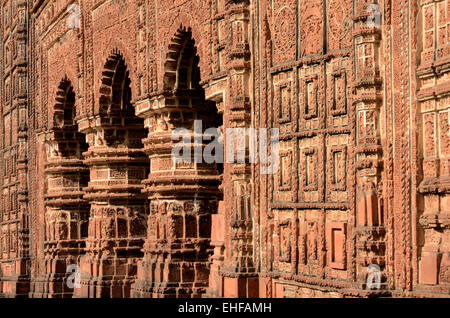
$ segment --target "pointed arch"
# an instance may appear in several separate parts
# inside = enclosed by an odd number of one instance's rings
[[[216,148],[205,152],[205,160],[198,161],[196,148],[206,149],[208,139],[218,143],[221,120],[214,102],[206,101],[204,88],[200,85],[200,59],[197,53],[197,47],[190,28],[181,27],[174,34],[168,46],[166,59],[164,63],[164,92],[157,98],[161,100],[159,108],[146,111],[147,120],[158,125],[163,122],[162,129],[151,129],[145,141],[146,149],[151,157],[151,170],[148,178],[145,182],[145,193],[149,194],[152,210],[148,218],[149,226],[163,222],[174,224],[184,224],[181,231],[171,229],[165,233],[156,233],[153,226],[148,229],[146,243],[143,250],[145,254],[142,264],[142,270],[134,287],[134,294],[144,298],[153,295],[160,297],[171,297],[177,290],[183,290],[183,295],[190,297],[201,297],[209,283],[209,260],[213,253],[208,242],[211,238],[212,224],[212,215],[217,212],[218,203],[223,196],[219,187],[221,180],[221,169],[214,155]],[[201,131],[204,147],[197,148],[197,140],[183,141],[183,156],[189,163],[180,165],[172,153],[175,143],[171,137],[174,131],[180,128],[196,136],[198,120],[205,131]],[[180,267],[179,259],[191,263],[193,268],[202,268],[202,273],[191,282],[180,281],[178,277],[189,274],[187,269]],[[173,243],[184,245],[194,245],[200,247],[193,251],[176,251],[171,248]],[[191,208],[198,205],[204,207],[197,210]],[[168,277],[167,281],[162,281],[157,277]],[[157,251],[153,248],[158,241]],[[183,211],[182,215],[177,211]]]
[[[60,82],[56,94],[53,119],[54,124],[54,128],[66,127],[74,124],[75,112],[75,94],[72,86],[66,75]]]
[[[52,131],[54,132],[53,137],[54,141],[59,145],[58,150],[60,153],[59,155],[63,157],[73,157],[82,158],[82,153],[87,150],[88,146],[85,140],[84,135],[78,132],[78,126],[75,120],[77,114],[75,104],[76,96],[71,81],[65,76],[60,82],[56,93],[53,117],[53,124]]]
[[[200,74],[199,63],[200,59],[197,53],[197,48],[194,40],[192,36],[192,28],[180,27],[170,42],[164,67],[164,90],[171,90],[190,89],[188,90],[200,89]]]
[[[100,90],[100,115],[119,115],[124,113],[122,112],[134,112],[131,103],[131,82],[127,65],[120,51],[114,49],[110,56],[107,58],[102,75],[102,84]]]
[[[133,148],[143,148],[142,139],[145,135],[144,120],[136,116],[134,107],[132,103],[132,94],[130,74],[127,64],[122,54],[118,49],[114,49],[106,61],[103,70],[100,90],[99,109],[99,113],[103,120],[109,123],[109,127],[105,129],[105,141],[110,145],[125,145],[125,143]],[[134,130],[133,138],[129,138],[131,133],[126,133]]]

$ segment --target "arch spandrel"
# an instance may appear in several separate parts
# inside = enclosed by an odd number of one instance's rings
[[[57,93],[61,80],[63,77],[70,81],[77,95],[83,93],[79,91],[82,88],[77,87],[78,79],[78,62],[76,53],[79,49],[80,43],[76,35],[73,31],[68,31],[60,37],[65,39],[62,41],[57,41],[45,48],[48,68],[48,92],[47,96],[48,112],[48,127],[52,127],[53,115],[54,99]],[[77,114],[83,114],[84,112],[78,98],[76,98],[75,106]]]

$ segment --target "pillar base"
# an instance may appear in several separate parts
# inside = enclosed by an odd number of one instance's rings
[[[74,298],[130,298],[131,285],[135,282],[135,277],[137,269],[137,259],[133,258],[120,258],[114,257],[97,260],[87,257],[81,260],[81,287],[75,289]]]
[[[12,278],[8,277],[0,281],[0,298],[27,298],[29,293],[30,287],[30,282],[28,277],[24,277]]]
[[[200,298],[207,292],[209,272],[208,264],[203,262],[189,263],[151,263],[143,261],[138,266],[138,278],[132,288],[132,298]]]
[[[131,286],[135,280],[133,278],[127,279],[114,279],[95,278],[87,280],[81,282],[81,287],[75,291],[73,298],[130,298],[130,294]]]
[[[201,298],[206,292],[207,287],[203,284],[200,286],[192,286],[192,284],[187,284],[184,287],[183,284],[153,284],[148,282],[144,282],[140,281],[133,285],[132,297],[135,298]]]
[[[6,262],[8,270],[3,270],[3,277],[0,276],[0,298],[27,298],[30,290],[30,281],[28,269],[28,265],[29,259],[21,258],[7,263]],[[2,264],[3,267],[6,268],[6,264]]]
[[[70,273],[68,274],[54,274],[44,275],[37,279],[33,281],[32,285],[32,289],[29,294],[29,298],[72,298],[74,293],[74,289],[68,287],[68,284],[67,284]]]
[[[221,288],[215,290],[215,292],[209,292],[208,296],[214,297],[235,298],[260,298],[260,284],[258,276],[244,277],[237,275],[234,277],[224,276],[219,274],[216,279],[218,282],[218,286],[221,286]]]

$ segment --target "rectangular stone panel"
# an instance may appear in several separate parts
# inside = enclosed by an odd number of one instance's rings
[[[327,224],[327,243],[328,263],[331,268],[336,269],[345,270],[347,258],[346,257],[346,241],[347,237],[346,228],[346,224],[341,222],[332,222]]]
[[[273,176],[274,187],[273,198],[274,202],[293,202],[294,198],[294,191],[297,172],[295,168],[295,155],[294,151],[295,147],[295,143],[292,139],[287,141],[280,141],[279,162],[279,169]]]
[[[297,22],[296,18],[297,14],[297,0],[278,0],[272,2],[272,8],[271,26],[273,37],[273,64],[279,64],[283,62],[294,60],[296,58],[297,36]]]
[[[326,2],[327,4],[326,12],[327,24],[327,41],[328,51],[339,50],[345,48],[349,48],[351,45],[352,33],[351,35],[352,25],[352,2],[347,0],[330,0]]]
[[[323,153],[323,147],[320,136],[315,136],[311,138],[303,138],[299,140],[299,154],[298,152],[299,160],[298,166],[299,176],[299,202],[317,202],[321,201],[320,194],[323,188],[323,180],[322,182],[323,175],[322,171],[323,167],[323,161],[321,160]]]
[[[306,65],[298,69],[299,92],[298,97],[299,119],[299,131],[314,130],[321,128],[323,122],[321,118],[324,114],[324,81],[322,74],[323,69],[322,65],[315,64],[311,65]]]
[[[348,157],[347,153],[348,135],[331,135],[327,137],[327,153],[326,168],[327,174],[326,185],[327,201],[336,202],[344,202],[348,200],[347,184],[348,182]]]
[[[274,252],[274,266],[275,270],[282,272],[291,272],[291,264],[292,260],[293,248],[295,248],[292,243],[294,238],[293,237],[293,218],[294,214],[292,210],[274,210],[275,223],[274,240],[275,245]]]
[[[298,246],[298,268],[297,270],[299,275],[316,276],[320,276],[324,263],[324,255],[325,257],[323,242],[324,235],[323,230],[323,212],[320,210],[311,209],[307,210],[299,210],[298,217],[298,225],[299,227],[298,232],[299,234],[297,248]]]
[[[287,71],[279,73],[273,75],[273,101],[274,127],[280,129],[280,134],[286,133],[290,133],[294,130],[294,125],[293,121],[296,116],[295,109],[295,83],[292,77],[293,71]]]

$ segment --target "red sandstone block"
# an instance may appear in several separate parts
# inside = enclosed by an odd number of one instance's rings
[[[229,298],[242,298],[246,297],[246,279],[242,278],[226,277],[224,280],[224,297]]]
[[[432,252],[423,252],[422,258],[420,262],[420,274],[419,279],[421,283],[433,285],[437,284],[438,274],[438,253]]]
[[[442,256],[442,260],[440,265],[439,282],[441,284],[449,284],[450,282],[450,253],[446,253]]]
[[[218,214],[214,214],[216,215],[212,215],[212,222],[211,239],[214,243],[214,241],[222,242],[225,240],[224,227],[224,215]]]
[[[225,277],[224,280],[224,297],[227,298],[234,298],[238,297],[238,282],[236,278]]]
[[[194,282],[195,280],[195,275],[194,266],[191,265],[186,263],[183,263],[182,265],[182,269],[181,273],[182,277],[182,282],[186,283],[187,282]]]
[[[279,283],[274,283],[275,287],[274,289],[275,293],[274,298],[284,298],[284,285]]]
[[[223,291],[224,279],[222,276],[219,276],[217,266],[213,265],[212,264],[209,279],[209,288],[214,291],[216,292],[221,296],[223,295]]]
[[[270,292],[272,288],[272,282],[270,278],[265,277],[261,277],[259,280],[259,297],[262,298],[270,298]]]
[[[247,281],[247,298],[258,298],[259,296],[259,279],[257,278],[248,278]]]

